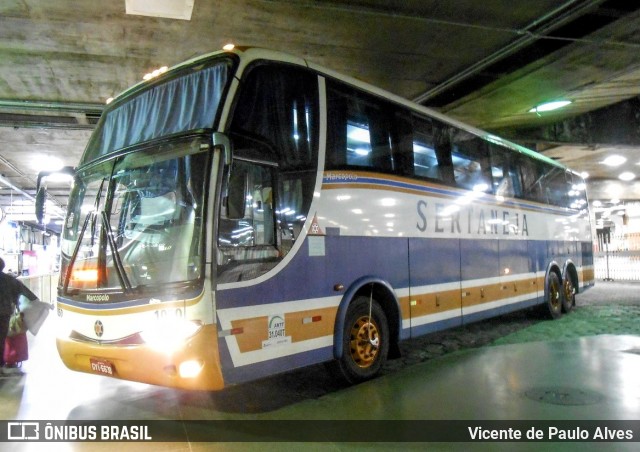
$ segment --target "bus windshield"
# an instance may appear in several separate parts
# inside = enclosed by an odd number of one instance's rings
[[[202,226],[205,186],[210,168],[209,137],[192,135],[167,141],[152,143],[116,158],[93,165],[78,173],[71,196],[61,244],[63,286],[68,295],[100,289],[122,292],[148,293],[154,290],[167,290],[167,284],[190,285],[201,279],[203,262]]]

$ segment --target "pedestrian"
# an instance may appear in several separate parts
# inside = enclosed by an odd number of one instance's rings
[[[5,367],[4,354],[5,342],[9,328],[10,320],[16,309],[19,309],[19,298],[21,294],[33,302],[39,298],[25,286],[21,281],[14,277],[4,273],[5,264],[4,260],[0,258],[0,367]]]

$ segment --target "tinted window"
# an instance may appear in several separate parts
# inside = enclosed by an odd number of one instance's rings
[[[449,183],[453,183],[453,170],[450,151],[450,135],[449,127],[435,119],[419,116],[414,116],[413,123],[413,136],[412,147],[414,163],[414,175],[420,177],[434,179]]]
[[[487,192],[491,192],[491,174],[489,158],[485,143],[478,137],[465,131],[457,129],[452,129],[451,143],[452,147],[451,151],[455,182],[459,187],[474,191]]]
[[[219,237],[218,276],[220,282],[243,280],[259,276],[275,266],[291,249],[306,220],[313,196],[318,154],[318,96],[317,75],[304,69],[288,66],[263,64],[251,68],[244,78],[231,123],[230,134],[233,140],[234,160],[226,175],[223,193],[225,201],[221,212]]]
[[[393,155],[393,110],[390,105],[373,97],[349,88],[329,83],[328,92],[328,112],[329,124],[327,165],[334,168],[348,166],[384,172],[394,172],[396,168]]]
[[[571,179],[567,180],[567,174],[563,168],[555,167],[550,167],[543,180],[543,187],[545,192],[545,196],[548,203],[559,206],[569,206],[569,192],[571,188]]]
[[[519,160],[518,166],[521,174],[523,193],[524,198],[532,201],[541,202],[546,202],[542,187],[542,180],[546,166],[541,162],[523,156]]]
[[[283,169],[315,169],[317,164],[317,149],[318,133],[317,129],[318,99],[317,76],[309,72],[291,67],[264,65],[252,69],[243,81],[241,94],[237,103],[230,129],[236,149],[245,149],[254,151],[253,157],[276,163]]]
[[[509,197],[523,197],[523,191],[519,168],[519,155],[494,143],[490,143],[491,167],[491,172],[493,188],[493,192],[498,196],[506,198]]]

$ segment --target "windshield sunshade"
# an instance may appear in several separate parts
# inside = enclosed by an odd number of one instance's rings
[[[231,68],[231,60],[225,59],[210,67],[191,69],[191,72],[152,86],[148,89],[106,111],[89,143],[82,164],[89,162],[113,151],[168,135],[190,130],[205,129],[213,127],[228,79]]]

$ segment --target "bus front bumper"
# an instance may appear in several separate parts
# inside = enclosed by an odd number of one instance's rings
[[[193,336],[189,338],[178,348],[170,351],[157,349],[146,344],[134,345],[110,345],[87,342],[66,338],[57,337],[57,348],[63,363],[71,370],[108,376],[121,379],[169,387],[194,390],[220,390],[225,386],[220,366],[217,331],[215,325],[205,325]]]

